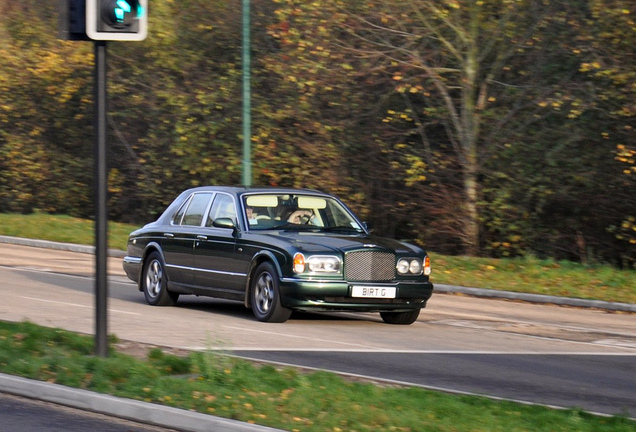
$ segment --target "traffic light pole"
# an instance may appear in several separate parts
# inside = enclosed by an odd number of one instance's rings
[[[108,215],[107,208],[107,135],[106,131],[107,113],[106,64],[106,41],[95,41],[95,77],[94,81],[95,91],[94,97],[95,103],[95,189],[95,212],[96,216],[95,225],[95,312],[95,355],[103,357],[108,357],[107,306],[108,293],[107,276],[107,219]]]
[[[148,25],[148,0],[58,0],[58,37],[64,40],[93,40],[95,57],[94,88],[95,143],[94,148],[95,177],[94,194],[95,216],[95,352],[97,356],[108,357],[107,303],[108,297],[107,273],[108,251],[107,220],[108,216],[107,205],[107,98],[106,71],[106,41],[141,41],[146,38]]]

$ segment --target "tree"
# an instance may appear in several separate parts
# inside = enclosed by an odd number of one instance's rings
[[[349,28],[354,39],[349,40],[351,50],[361,56],[384,61],[384,69],[392,74],[398,92],[405,93],[412,108],[409,113],[426,149],[426,161],[435,163],[436,155],[429,137],[432,133],[449,143],[461,182],[461,236],[466,254],[477,255],[480,249],[480,180],[484,164],[493,152],[486,138],[513,116],[504,114],[496,118],[494,112],[499,106],[498,101],[508,93],[510,88],[521,89],[534,84],[528,82],[525,70],[519,67],[528,50],[533,50],[536,35],[551,9],[545,3],[531,0],[486,2],[480,1],[461,2],[454,0],[411,0],[388,2],[368,2],[357,8],[352,8],[348,2],[339,2],[342,8],[347,8],[352,17]],[[526,98],[516,109],[528,108]]]
[[[617,174],[612,193],[614,197],[611,208],[606,210],[611,216],[606,227],[618,242],[612,245],[614,250],[612,255],[619,255],[622,265],[634,265],[636,261],[636,204],[633,198],[636,193],[636,166],[635,162],[636,150],[633,144],[636,140],[636,62],[633,54],[636,41],[636,4],[628,0],[590,0],[590,12],[588,22],[588,32],[587,61],[581,63],[581,70],[594,84],[596,90],[594,102],[594,108],[603,114],[603,121],[597,131],[606,145],[614,148],[615,160],[621,165],[611,168],[611,172]]]
[[[88,46],[71,42],[63,42],[55,39],[56,3],[27,0],[22,2],[0,1],[0,38],[3,42],[0,53],[0,125],[0,211],[30,212],[36,210],[58,213],[74,213],[84,217],[90,215],[91,148],[91,67],[92,55]],[[49,188],[42,185],[54,185]]]

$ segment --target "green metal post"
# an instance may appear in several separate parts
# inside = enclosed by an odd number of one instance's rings
[[[248,187],[252,184],[251,161],[251,99],[250,74],[250,0],[242,0],[243,30],[243,95],[243,185]]]

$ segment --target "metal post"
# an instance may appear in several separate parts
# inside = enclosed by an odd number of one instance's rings
[[[95,348],[97,356],[108,357],[107,308],[108,289],[107,282],[107,219],[108,215],[107,208],[107,140],[106,127],[107,117],[106,62],[106,41],[95,41],[95,133],[96,137],[95,144],[95,270]]]
[[[250,0],[242,0],[243,30],[243,66],[242,70],[243,78],[243,185],[248,187],[252,184],[251,161],[251,99],[250,76]]]

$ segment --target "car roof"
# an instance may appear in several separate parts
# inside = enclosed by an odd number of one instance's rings
[[[254,193],[307,193],[329,195],[325,193],[314,189],[294,188],[269,186],[261,187],[228,186],[213,186],[202,186],[186,190],[182,193],[189,195],[196,192],[224,192],[239,195]]]

